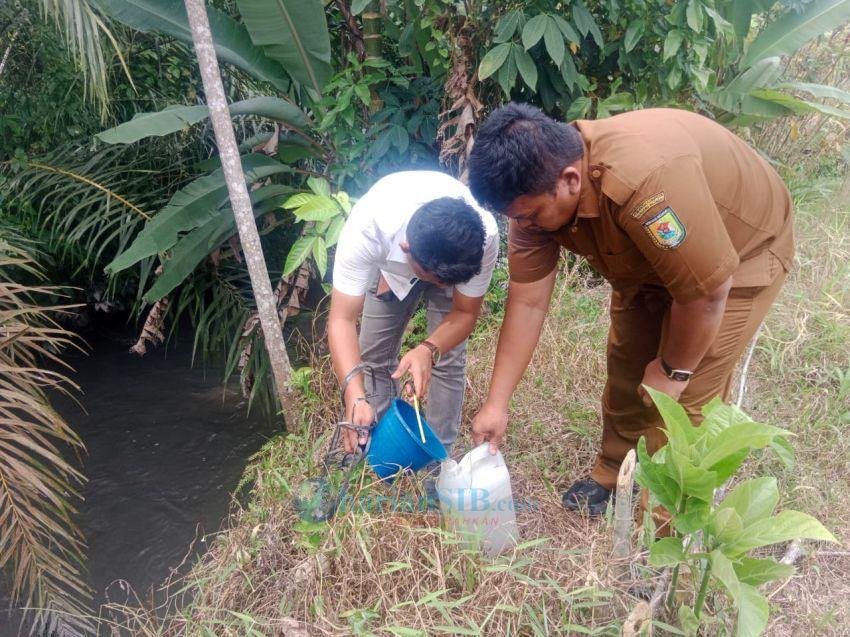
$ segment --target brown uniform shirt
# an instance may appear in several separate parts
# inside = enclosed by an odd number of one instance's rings
[[[783,267],[788,272],[793,262],[792,199],[781,178],[757,152],[721,125],[695,113],[671,109],[645,109],[594,121],[582,120],[574,122],[586,145],[582,163],[582,190],[576,218],[555,233],[522,229],[512,220],[509,225],[509,278],[520,283],[540,280],[556,267],[561,246],[584,257],[618,290],[641,283],[665,286],[675,300],[685,303],[709,294],[732,274],[734,287],[768,286]]]

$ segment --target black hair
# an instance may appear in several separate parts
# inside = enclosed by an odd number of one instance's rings
[[[519,196],[554,192],[558,177],[564,168],[582,157],[585,149],[580,135],[574,127],[551,119],[536,107],[522,103],[510,103],[495,110],[478,130],[469,160],[470,188],[478,202],[490,209],[502,212]]]
[[[479,213],[461,198],[441,197],[422,205],[412,216],[407,227],[407,238],[411,255],[419,265],[445,285],[453,285],[467,282],[481,271],[485,234],[484,224]]]

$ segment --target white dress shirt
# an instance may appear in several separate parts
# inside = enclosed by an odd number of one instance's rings
[[[406,239],[407,226],[412,215],[427,202],[444,197],[461,198],[479,213],[485,230],[484,248],[481,271],[469,281],[455,286],[459,292],[469,297],[481,297],[487,291],[498,254],[499,245],[498,228],[493,215],[478,204],[467,187],[449,175],[435,171],[404,171],[391,174],[379,180],[355,204],[346,222],[337,246],[333,274],[333,287],[343,293],[354,296],[364,295],[379,270],[398,299],[404,299],[418,280],[399,244]]]

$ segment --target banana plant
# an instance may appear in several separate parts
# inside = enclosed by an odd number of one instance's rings
[[[704,96],[709,103],[727,114],[726,119],[735,119],[742,123],[781,116],[815,112],[850,120],[850,102],[850,94],[833,87],[811,84],[782,82],[782,56],[792,55],[808,42],[850,21],[850,0],[813,0],[800,11],[788,11],[766,26],[747,46],[737,65],[737,74],[728,82],[721,86],[712,85],[713,77]],[[723,21],[729,30],[739,34],[748,32],[753,13],[758,4],[752,0],[738,1],[730,3],[729,14],[734,24]],[[793,94],[805,93],[816,98],[830,98],[838,100],[843,106],[838,108],[804,97]]]
[[[650,457],[643,436],[639,442],[636,481],[649,491],[652,505],[662,505],[671,516],[671,536],[650,541],[649,565],[674,569],[668,601],[675,600],[682,568],[689,570],[695,590],[692,597],[678,608],[678,617],[685,634],[695,635],[707,619],[701,614],[710,595],[725,595],[737,610],[737,636],[753,637],[761,634],[767,623],[769,610],[767,598],[758,590],[758,586],[777,579],[786,579],[794,573],[794,567],[762,555],[757,558],[750,555],[751,551],[789,540],[806,539],[836,542],[835,536],[809,514],[787,509],[774,514],[780,498],[775,477],[760,477],[742,480],[716,505],[714,491],[736,475],[752,450],[771,447],[788,466],[793,462],[793,452],[788,442],[791,432],[781,428],[754,422],[740,410],[715,399],[703,408],[705,420],[700,427],[692,425],[683,407],[663,393],[647,388],[664,421],[667,443]]]

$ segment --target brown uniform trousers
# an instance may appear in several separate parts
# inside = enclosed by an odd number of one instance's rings
[[[562,247],[582,256],[612,284],[611,321],[607,350],[607,381],[602,399],[603,445],[590,476],[605,487],[613,488],[623,456],[645,435],[650,453],[664,444],[663,424],[655,407],[645,408],[637,391],[648,363],[662,353],[670,330],[669,311],[672,300],[685,304],[707,295],[732,276],[732,287],[718,334],[680,399],[690,415],[699,422],[701,406],[717,395],[730,398],[731,381],[737,363],[777,295],[793,261],[792,207],[790,195],[778,174],[761,156],[724,127],[697,114],[671,109],[646,109],[599,120],[574,122],[586,146],[582,164],[582,189],[576,217],[565,227],[555,232],[535,231],[509,223],[509,261],[511,281],[525,282],[540,280],[556,267]]]
[[[640,286],[631,290],[613,292],[611,300],[611,325],[608,336],[607,353],[608,376],[602,400],[603,433],[601,450],[591,473],[592,478],[607,488],[614,488],[620,465],[629,449],[634,448],[641,436],[646,436],[649,451],[660,449],[666,440],[660,428],[663,424],[655,407],[647,408],[636,395],[647,364],[662,352],[669,323],[669,309],[671,298],[665,289],[652,286]],[[773,303],[786,277],[783,269],[769,286],[763,287],[733,288],[730,293],[717,338],[711,346],[679,400],[694,422],[702,422],[701,407],[719,394],[726,402],[730,399],[735,366]]]

